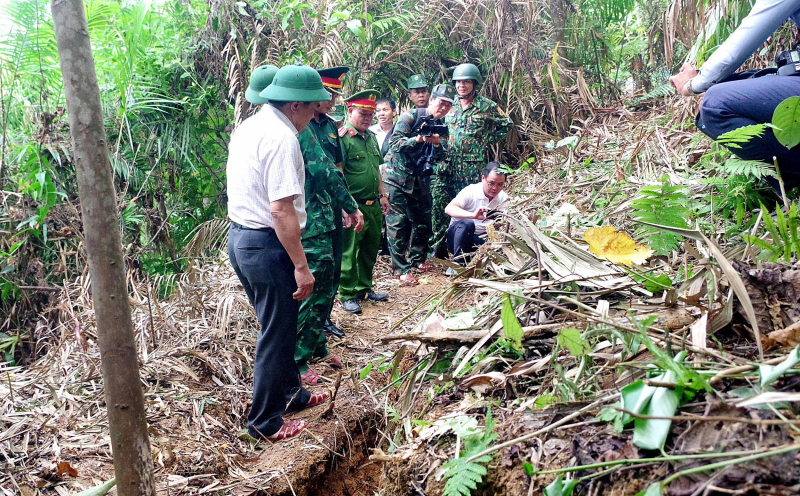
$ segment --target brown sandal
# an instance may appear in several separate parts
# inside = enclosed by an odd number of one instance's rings
[[[307,422],[300,420],[285,420],[281,428],[273,435],[266,437],[271,441],[278,441],[292,437],[293,437],[299,434],[307,427]]]
[[[308,402],[304,405],[302,409],[306,409],[314,407],[323,403],[330,399],[330,393],[326,391],[327,392],[313,393],[312,392],[311,397]]]

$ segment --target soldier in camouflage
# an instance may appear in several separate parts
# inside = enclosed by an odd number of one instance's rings
[[[386,158],[386,172],[384,183],[389,198],[390,212],[387,217],[387,232],[394,273],[402,285],[411,286],[419,283],[410,272],[413,267],[423,272],[433,269],[432,265],[425,263],[430,248],[431,222],[430,177],[433,171],[432,166],[444,160],[447,150],[447,135],[436,133],[432,126],[440,126],[447,130],[443,118],[451,109],[456,96],[455,88],[444,83],[434,87],[427,108],[410,110],[402,115],[395,126]]]
[[[482,81],[482,77],[477,67],[472,64],[461,64],[454,69],[453,81],[458,94],[459,102],[454,111],[446,119],[450,132],[447,160],[440,165],[432,182],[433,206],[434,241],[437,245],[436,253],[440,258],[447,257],[443,242],[450,219],[444,211],[449,202],[465,187],[479,180],[482,169],[486,163],[484,152],[488,145],[499,142],[505,138],[512,128],[513,123],[494,102],[477,94],[477,87]]]
[[[303,382],[313,385],[322,383],[320,376],[309,367],[308,363],[313,357],[326,359],[334,366],[341,366],[339,358],[330,355],[326,347],[327,340],[323,328],[335,295],[334,272],[333,233],[335,229],[334,217],[340,215],[340,209],[334,212],[332,204],[341,205],[358,233],[363,226],[363,217],[355,201],[349,193],[344,178],[323,150],[313,131],[308,126],[299,134],[298,139],[305,164],[305,190],[307,223],[301,237],[302,244],[310,270],[315,279],[313,291],[309,298],[301,302],[298,321],[298,333],[295,357]]]
[[[343,152],[341,143],[338,133],[338,126],[331,116],[336,98],[341,94],[341,90],[345,76],[349,71],[349,67],[341,66],[318,70],[325,88],[331,95],[331,101],[321,103],[314,116],[308,126],[314,133],[321,147],[330,160],[336,165],[338,173],[344,181],[342,172]],[[343,233],[342,212],[343,206],[334,197],[332,207],[334,214],[334,229],[331,233],[332,239],[334,262],[334,296],[338,290],[341,273],[341,267],[343,248]],[[330,318],[334,302],[332,297],[325,320],[324,329],[325,333],[342,339],[345,335],[343,330],[333,324]]]

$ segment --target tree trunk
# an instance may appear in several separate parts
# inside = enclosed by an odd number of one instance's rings
[[[52,0],[51,6],[59,56],[64,82],[67,107],[92,286],[92,296],[95,310],[113,458],[119,496],[154,496],[153,471],[141,383],[138,368],[136,347],[126,284],[115,192],[113,185],[99,92],[83,0]]]

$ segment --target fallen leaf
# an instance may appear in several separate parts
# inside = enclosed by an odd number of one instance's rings
[[[800,393],[788,392],[764,392],[740,402],[735,405],[738,407],[744,407],[769,403],[788,402],[800,402]]]
[[[696,347],[703,350],[707,349],[707,339],[708,317],[708,312],[703,312],[701,318],[696,321],[691,327],[691,332],[692,344]]]
[[[77,477],[79,472],[68,463],[70,462],[59,462],[57,465],[57,472],[59,476],[68,475],[72,477]]]
[[[624,232],[617,232],[616,228],[612,226],[607,226],[599,228],[589,228],[583,236],[585,241],[589,244],[590,252],[613,263],[630,265],[631,264],[641,264],[652,255],[653,250],[638,244]]]
[[[784,347],[793,347],[800,344],[800,322],[796,322],[786,327],[769,333],[768,338],[773,341],[778,345]]]
[[[461,385],[472,389],[476,392],[484,395],[490,387],[497,386],[503,386],[506,382],[506,375],[499,372],[490,372],[483,374],[479,374],[468,377],[462,381]]]
[[[508,375],[512,376],[529,375],[538,372],[548,365],[551,359],[551,354],[541,359],[522,362],[513,365]]]

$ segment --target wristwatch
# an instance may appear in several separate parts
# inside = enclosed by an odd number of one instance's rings
[[[701,94],[696,92],[695,92],[692,87],[692,79],[688,80],[684,86],[684,87],[691,96],[695,96]]]

